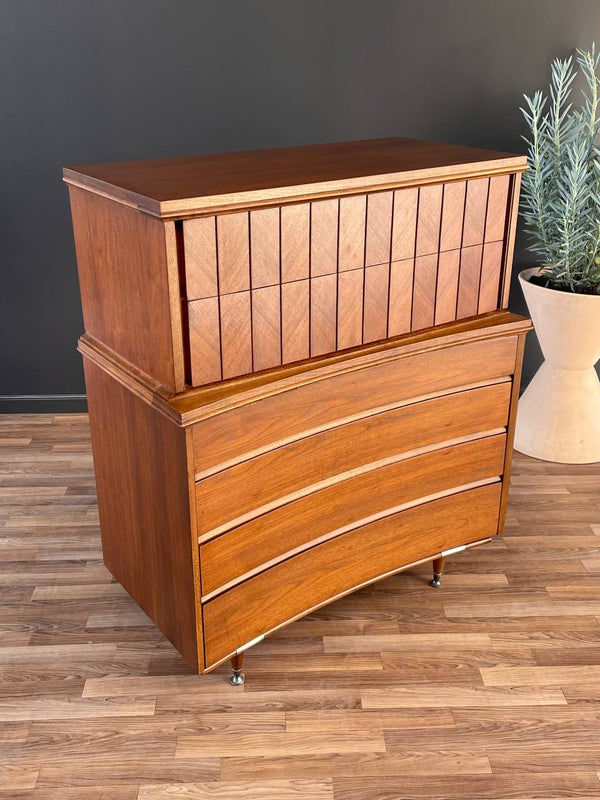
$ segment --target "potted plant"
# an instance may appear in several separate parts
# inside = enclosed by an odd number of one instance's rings
[[[552,62],[549,98],[540,91],[525,99],[525,108],[521,109],[529,127],[528,147],[529,169],[523,176],[521,213],[532,241],[530,249],[541,258],[541,266],[521,271],[519,279],[545,359],[520,400],[515,436],[515,449],[544,460],[566,463],[588,463],[600,460],[600,384],[594,366],[600,357],[600,153],[596,141],[600,126],[598,117],[600,81],[597,74],[599,58],[593,46],[590,52],[578,50],[576,60],[584,84],[582,105],[576,109],[570,100],[574,80],[580,76],[572,57]]]

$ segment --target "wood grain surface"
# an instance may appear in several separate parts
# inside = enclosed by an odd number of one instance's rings
[[[514,370],[517,336],[505,336],[501,338],[470,342],[410,355],[364,369],[332,376],[312,383],[307,383],[213,416],[193,425],[196,472],[205,474],[246,459],[250,456],[340,424],[352,418],[364,417],[378,410],[400,406],[407,400],[439,392],[445,392],[474,383],[497,380],[511,375]]]
[[[440,252],[460,249],[462,243],[463,226],[466,186],[466,181],[444,184],[443,193],[440,239]],[[496,238],[502,239],[502,234]]]
[[[363,343],[367,343],[382,340],[387,337],[387,329],[389,282],[389,264],[380,264],[365,269],[363,299],[363,333],[362,337]]]
[[[414,290],[415,262],[412,258],[405,260],[393,262],[390,266],[389,301],[388,310],[388,335],[393,338],[411,331],[413,294]]]
[[[253,371],[253,363],[251,293],[247,291],[226,295],[220,298],[220,321],[222,372],[223,380]],[[192,371],[195,367],[196,360],[203,355],[192,350]]]
[[[311,278],[310,283],[310,354],[313,357],[336,351],[337,311],[337,279],[334,273]]]
[[[289,496],[307,493],[325,481],[335,481],[347,473],[371,469],[373,465],[389,459],[399,459],[406,452],[465,436],[501,428],[507,425],[511,386],[508,382],[443,396],[365,417],[276,448],[199,481],[196,494],[199,536],[237,520],[261,513],[268,507],[282,504]]]
[[[393,203],[393,192],[380,192],[368,196],[367,209],[365,257],[365,267],[390,263]]]
[[[337,272],[338,248],[338,229],[339,201],[335,199],[318,201],[311,204],[311,231],[310,272],[312,278]]]
[[[281,321],[282,343],[282,357],[283,363],[289,363],[309,358],[310,354],[310,280],[302,280],[281,285]]]
[[[246,685],[230,688],[228,665],[199,678],[102,565],[88,422],[86,415],[14,415],[0,417],[0,674],[0,788],[10,800],[162,800],[173,798],[345,800],[484,800],[576,797],[597,800],[600,796],[597,741],[600,722],[600,640],[598,576],[600,569],[600,466],[563,466],[515,455],[505,534],[500,541],[448,558],[441,590],[428,589],[431,565],[423,565],[347,597],[278,632],[245,654]],[[511,685],[484,685],[482,670],[494,670],[492,680]]]
[[[259,371],[273,367],[281,364],[281,343],[282,337],[281,326],[281,287],[272,285],[253,290],[251,294],[252,310],[252,331],[253,369]]]
[[[310,273],[310,206],[306,204],[300,204],[281,207],[281,282],[289,282],[308,278]]]
[[[479,292],[481,280],[481,273],[483,249],[481,245],[475,245],[461,249],[457,309],[456,316],[460,318],[473,316],[478,313]]]
[[[438,183],[430,186],[423,187],[419,189],[416,241],[416,249],[415,253],[417,257],[438,253],[440,241],[441,213],[442,209],[443,185]]]
[[[490,181],[488,177],[467,181],[467,186],[464,217],[462,241],[462,247],[468,247],[480,244],[484,239],[488,193]]]
[[[250,241],[251,265],[251,284],[253,289],[272,286],[281,282],[280,269],[280,210],[276,208],[267,208],[250,212]]]
[[[232,653],[244,639],[250,641],[282,624],[366,583],[420,559],[434,556],[443,550],[496,535],[500,500],[500,483],[495,483],[444,497],[379,519],[309,549],[258,574],[203,605],[205,655],[207,667]],[[454,524],[448,527],[448,518],[452,518]],[[355,558],[360,550],[360,559]]]
[[[435,305],[435,314],[434,323],[438,325],[453,320],[456,315],[460,269],[460,250],[452,250],[439,253]]]
[[[502,272],[501,267],[505,247],[503,241],[495,241],[491,242],[486,242],[483,247],[483,251],[478,298],[477,313],[484,313],[492,310],[498,307],[499,288]]]
[[[185,432],[148,406],[94,364],[86,360],[84,364],[88,402],[92,417],[91,432],[97,481],[99,510],[102,527],[102,545],[104,562],[113,574],[185,655],[191,664],[201,666],[198,657],[198,623],[191,544],[192,537],[188,487],[188,471]]]
[[[348,270],[362,269],[365,265],[365,229],[367,217],[367,199],[365,194],[341,198],[339,202],[339,233],[338,256],[338,268],[340,272]]]
[[[225,295],[250,289],[249,217],[248,213],[237,213],[219,216],[216,220],[218,258],[219,293]]]
[[[338,195],[404,184],[409,181],[417,184],[526,169],[526,157],[487,150],[402,138],[388,138],[298,147],[216,154],[166,159],[90,165],[65,168],[64,179],[68,182],[111,197],[120,202],[137,207],[157,216],[181,218],[210,210],[222,210],[283,201],[287,199]]]
[[[365,271],[360,268],[339,273],[338,280],[337,331],[337,345],[339,349],[351,348],[361,344],[363,337],[363,306],[365,290]]]
[[[222,373],[220,323],[220,303],[217,297],[202,298],[188,303],[188,316],[190,336],[190,352],[191,374],[192,380],[195,385],[207,384],[222,380]]]
[[[178,309],[180,301],[176,257],[168,251],[175,246],[167,236],[167,228],[157,220],[99,196],[70,187],[70,200],[85,330],[171,391],[181,391],[184,387],[183,345],[181,325],[173,327],[173,309],[170,304],[170,295],[173,289]],[[202,275],[198,275],[198,281],[202,283]]]
[[[276,560],[281,560],[293,551],[298,551],[310,544],[361,526],[365,520],[389,515],[399,506],[460,486],[502,475],[506,439],[502,434],[443,447],[420,455],[386,463],[326,486],[266,513],[200,546],[202,593],[206,595]]]
[[[217,254],[216,217],[204,217],[188,220],[183,223],[183,236],[185,253],[186,295],[189,300],[201,299],[218,296],[219,292],[217,274]]]
[[[364,194],[183,221],[183,247],[180,255],[185,263],[192,385],[199,386],[219,379],[217,371],[230,378],[345,349],[498,309],[504,266],[509,263],[507,247],[510,175]],[[228,296],[249,290],[253,290],[252,361],[223,353],[240,334],[238,317],[222,313],[222,308],[242,301]],[[292,284],[310,278],[308,304],[303,289]],[[221,313],[217,316],[208,298],[218,295]],[[308,352],[304,346],[306,328],[311,341]],[[223,366],[216,363],[217,350]]]

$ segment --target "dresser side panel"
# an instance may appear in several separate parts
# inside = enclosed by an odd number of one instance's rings
[[[194,668],[201,670],[203,665],[199,663],[192,541],[185,431],[135,395],[88,359],[84,359],[85,372],[104,559],[106,566],[158,627]]]
[[[178,283],[177,275],[172,275],[174,259],[168,257],[164,223],[160,220],[76,187],[70,187],[71,207],[83,312],[86,331],[135,366],[161,383],[172,392],[183,389],[183,348],[174,346],[174,337],[178,333],[172,330],[170,300],[175,287],[169,285],[170,280]]]

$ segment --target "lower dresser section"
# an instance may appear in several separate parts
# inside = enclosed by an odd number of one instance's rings
[[[492,536],[497,533],[501,490],[501,483],[497,482],[432,501],[373,522],[310,549],[285,561],[231,589],[203,606],[206,663],[208,667],[224,659],[245,643],[367,583],[378,579],[416,561],[433,557],[445,550]]]
[[[207,672],[267,634],[364,585],[457,548],[480,543],[503,531],[521,357],[529,322],[505,311],[464,323],[455,323],[367,348],[171,396],[83,340],[86,377],[104,557],[107,567],[198,672]]]

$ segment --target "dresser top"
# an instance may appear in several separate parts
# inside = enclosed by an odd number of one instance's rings
[[[75,166],[64,169],[64,180],[68,183],[105,196],[155,216],[171,219],[248,207],[397,187],[431,183],[526,170],[526,156],[406,138],[386,138],[370,140],[162,159]]]

